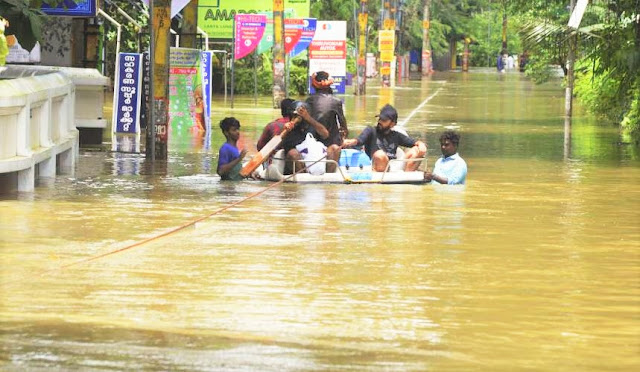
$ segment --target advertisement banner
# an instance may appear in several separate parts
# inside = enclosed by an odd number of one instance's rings
[[[264,34],[257,47],[256,52],[258,54],[262,54],[272,49],[274,39],[273,20],[273,13],[264,12],[259,14],[264,14],[266,17],[266,24]]]
[[[178,48],[171,47],[170,52],[169,89],[169,117],[170,129],[172,134],[171,138],[180,141],[181,137],[197,134],[204,134],[206,131],[205,106],[203,80],[201,68],[201,51],[196,49]]]
[[[120,53],[117,57],[114,84],[113,118],[112,116],[113,130],[116,133],[122,133],[135,134],[140,132],[140,114],[142,73],[142,54],[134,53]]]
[[[207,33],[210,39],[222,39],[231,40],[233,36],[233,20],[236,14],[248,14],[273,13],[273,0],[199,0],[198,7],[198,20],[197,24],[203,31]],[[309,17],[310,7],[310,0],[284,0],[285,16],[289,18],[302,18]],[[268,32],[267,35],[273,34]]]
[[[265,30],[267,19],[265,15],[251,14],[235,14],[235,40],[234,59],[239,59],[244,57],[253,51],[257,47],[259,42],[262,38]]]
[[[267,18],[264,34],[257,47],[256,52],[257,54],[261,54],[271,50],[273,46],[274,39],[273,18],[273,12],[262,12],[258,14],[265,14]],[[292,9],[287,9],[289,10],[285,10],[284,18],[293,18],[292,13],[293,15]]]
[[[304,26],[304,19],[296,18],[284,18],[284,34],[285,54],[291,52],[294,47],[299,41],[302,35],[302,31]]]
[[[346,21],[317,21],[316,33],[309,47],[309,52],[310,56],[309,63],[309,69],[311,74],[320,71],[325,71],[329,73],[334,80],[332,87],[336,93],[344,94],[346,87]],[[310,91],[313,92],[313,88],[309,82]]]
[[[303,24],[301,36],[297,44],[293,48],[290,54],[290,57],[294,57],[302,52],[308,48],[310,44],[314,37],[316,31],[317,21],[315,18],[305,18]]]
[[[381,62],[392,62],[394,54],[395,46],[395,31],[391,30],[383,30],[379,32],[379,44],[380,58]]]

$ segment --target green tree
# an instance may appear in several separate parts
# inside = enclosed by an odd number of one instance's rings
[[[514,0],[529,18],[528,25],[522,30],[527,45],[536,55],[530,73],[538,80],[544,80],[545,74],[541,73],[551,63],[559,65],[565,70],[567,43],[570,35],[577,34],[579,38],[576,91],[578,98],[586,103],[587,108],[604,119],[622,124],[629,132],[640,135],[640,92],[640,13],[637,0],[622,0],[590,3],[582,20],[581,27],[577,30],[570,29],[566,26],[569,16],[564,3],[560,1],[534,1]]]

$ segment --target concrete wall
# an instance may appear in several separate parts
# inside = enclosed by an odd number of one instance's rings
[[[75,126],[74,115],[76,89],[70,78],[59,72],[41,74],[34,72],[32,76],[0,80],[0,174],[4,174],[0,179],[0,190],[7,191],[15,189],[28,192],[34,189],[36,177],[55,177],[56,173],[69,174],[74,173],[75,161],[78,150],[78,132]],[[4,70],[0,70],[0,76]]]

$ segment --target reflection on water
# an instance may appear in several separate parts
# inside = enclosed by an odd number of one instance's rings
[[[441,244],[454,245],[459,245],[463,242],[462,239],[465,232],[464,227],[463,220],[466,209],[464,198],[465,196],[465,185],[459,185],[453,186],[445,185],[432,185],[435,194],[432,200],[433,208],[440,212],[435,215],[433,229],[446,235],[446,239],[442,240]]]
[[[0,204],[0,245],[2,252],[0,278],[0,362],[5,370],[183,370],[187,371],[414,370],[543,370],[566,371],[636,370],[640,367],[639,248],[640,201],[638,148],[619,146],[616,130],[601,126],[578,110],[573,124],[571,157],[564,159],[561,87],[533,85],[518,74],[437,74],[428,82],[410,82],[392,93],[402,120],[435,91],[442,89],[407,121],[405,129],[429,143],[429,165],[439,156],[437,137],[443,128],[455,126],[462,132],[461,154],[470,166],[466,187],[396,185],[280,185],[170,236],[88,262],[81,260],[113,252],[210,214],[268,187],[263,181],[221,182],[215,174],[217,148],[225,141],[213,127],[210,149],[177,145],[171,148],[168,161],[150,165],[141,154],[81,151],[75,176],[57,177],[52,186],[38,187],[33,194],[3,195]],[[213,112],[239,117],[246,146],[253,146],[264,125],[280,114],[273,109],[256,109],[250,97],[237,100],[233,111],[221,105]],[[374,121],[380,101],[376,98],[344,96],[352,135]]]

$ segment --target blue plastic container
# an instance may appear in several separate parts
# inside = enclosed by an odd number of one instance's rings
[[[372,162],[365,152],[360,150],[354,149],[342,149],[339,160],[339,165],[342,166],[353,167],[370,166]]]

